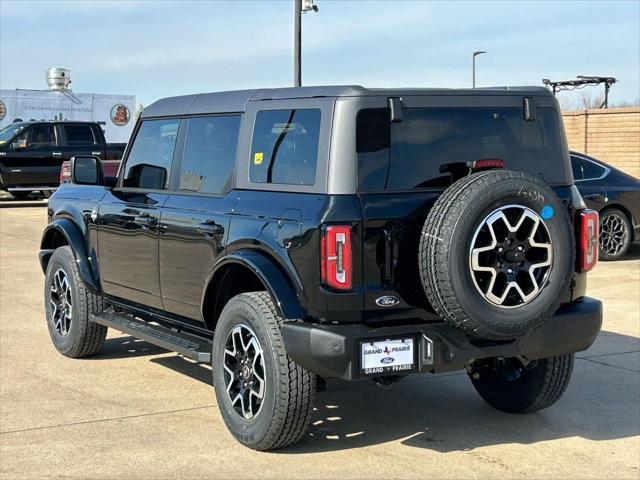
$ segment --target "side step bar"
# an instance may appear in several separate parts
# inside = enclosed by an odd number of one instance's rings
[[[102,312],[91,315],[91,321],[122,332],[170,351],[174,351],[184,356],[202,363],[211,363],[211,342],[183,332],[178,332],[160,325],[151,323],[138,319],[131,315],[115,312]]]

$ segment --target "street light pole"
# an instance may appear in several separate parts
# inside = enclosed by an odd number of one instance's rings
[[[313,0],[294,0],[294,87],[300,87],[302,82],[301,61],[302,56],[301,53],[302,47],[301,43],[302,39],[301,32],[301,20],[302,14],[311,11],[318,12],[318,7],[315,5]]]
[[[294,0],[295,7],[294,8],[294,87],[301,87],[301,26],[302,4],[302,0]]]
[[[473,52],[472,71],[472,87],[476,89],[476,56],[487,53],[486,51],[475,51]]]

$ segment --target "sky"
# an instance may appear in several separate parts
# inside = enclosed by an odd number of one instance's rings
[[[477,58],[477,85],[541,85],[541,79],[563,80],[582,75],[615,76],[619,81],[611,90],[611,103],[640,102],[640,0],[604,1],[419,1],[315,0],[320,12],[303,15],[303,85],[353,84],[371,87],[470,87],[472,51],[486,49],[487,53]],[[165,96],[213,91],[290,86],[293,80],[293,0],[131,1],[56,1],[0,0],[0,88],[46,89],[45,70],[53,66],[71,68],[72,88],[77,92],[134,94],[143,106]],[[602,87],[593,87],[580,91],[597,97]],[[575,101],[576,93],[566,99]]]

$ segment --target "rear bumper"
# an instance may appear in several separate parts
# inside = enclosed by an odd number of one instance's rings
[[[282,325],[282,334],[288,355],[302,367],[321,376],[353,380],[375,376],[360,373],[359,342],[400,337],[411,337],[415,339],[416,351],[416,364],[414,372],[436,372],[460,369],[473,360],[499,356],[507,357],[522,356],[532,360],[587,350],[595,340],[601,328],[602,320],[602,302],[586,297],[579,301],[562,308],[540,328],[520,339],[508,342],[493,342],[471,338],[462,331],[444,323],[393,326],[375,328],[365,325],[329,325],[301,322],[290,322]]]

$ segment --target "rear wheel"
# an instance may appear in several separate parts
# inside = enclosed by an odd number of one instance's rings
[[[573,354],[547,358],[525,363],[516,358],[497,358],[487,359],[475,362],[472,367],[471,379],[474,386],[480,395],[488,404],[497,409],[511,413],[529,413],[549,407],[562,397],[570,380],[574,361]]]
[[[224,308],[216,326],[212,350],[213,382],[219,407],[226,425],[237,440],[252,449],[267,450],[284,447],[300,440],[307,429],[311,417],[316,389],[316,376],[298,366],[287,356],[280,331],[281,319],[268,292],[253,292],[238,295],[231,299]]]
[[[63,355],[74,358],[86,357],[97,353],[103,346],[107,332],[107,328],[91,321],[89,314],[103,310],[104,306],[102,298],[92,293],[86,289],[80,277],[78,267],[73,252],[68,245],[57,249],[53,254],[47,267],[44,295],[47,324],[52,341],[57,350]]]
[[[631,241],[631,225],[625,213],[617,209],[612,208],[601,213],[600,218],[600,259],[606,261],[616,260],[624,256],[628,251]]]

